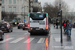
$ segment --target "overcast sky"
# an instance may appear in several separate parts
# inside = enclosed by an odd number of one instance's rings
[[[68,5],[70,7],[70,11],[73,11],[73,8],[75,12],[75,0],[64,0]],[[46,1],[47,2],[53,4],[55,0],[39,0],[37,1],[41,2],[42,7]]]

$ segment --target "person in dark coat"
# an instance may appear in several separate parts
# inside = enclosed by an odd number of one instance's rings
[[[66,27],[67,29],[67,35],[70,37],[71,36],[72,24],[70,19]]]
[[[56,26],[57,30],[58,28],[58,26],[59,22],[57,18],[56,23],[57,28]]]

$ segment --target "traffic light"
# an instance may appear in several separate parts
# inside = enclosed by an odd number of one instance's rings
[[[58,12],[57,13],[56,11],[57,17],[60,17],[62,12],[61,10]]]

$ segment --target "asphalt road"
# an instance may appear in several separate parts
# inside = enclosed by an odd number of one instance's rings
[[[4,40],[2,41],[0,41],[0,50],[48,50],[49,45],[48,45],[50,41],[50,34],[48,35],[30,35],[30,32],[29,34],[27,30],[18,29],[15,27],[14,29],[13,27],[13,32],[11,33],[5,33],[4,36]]]

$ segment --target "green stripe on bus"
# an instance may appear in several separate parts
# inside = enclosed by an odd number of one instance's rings
[[[30,16],[30,13],[27,15]]]
[[[48,13],[46,13],[47,18],[48,17]]]

